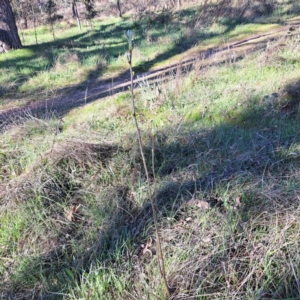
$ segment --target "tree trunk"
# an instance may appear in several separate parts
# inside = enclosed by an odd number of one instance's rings
[[[123,18],[122,17],[121,7],[120,4],[120,0],[117,0],[117,8],[119,13],[119,17]]]
[[[178,0],[177,3],[177,9],[179,10],[181,6],[181,0]]]
[[[76,0],[73,0],[72,4],[73,16],[75,16],[77,20],[79,30],[81,31],[81,24],[78,11],[77,7]]]
[[[15,20],[9,0],[0,0],[0,53],[3,52],[7,52],[11,49],[15,49],[22,48],[21,40],[20,39],[18,33],[18,31]]]

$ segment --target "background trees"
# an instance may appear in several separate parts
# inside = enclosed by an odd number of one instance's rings
[[[58,20],[65,18],[74,18],[77,22],[79,30],[81,30],[82,24],[82,20],[86,20],[90,28],[94,27],[92,20],[98,13],[107,16],[112,14],[121,17],[129,11],[133,12],[133,17],[139,20],[142,18],[149,18],[156,20],[157,14],[172,16],[172,11],[181,9],[188,5],[197,4],[201,6],[198,14],[199,20],[207,19],[216,20],[225,17],[231,18],[233,14],[241,19],[250,15],[249,10],[253,10],[257,6],[257,11],[264,12],[274,10],[274,5],[273,0],[267,0],[261,1],[255,0],[251,1],[247,0],[136,0],[132,1],[110,0],[12,0],[0,0],[0,52],[4,52],[10,49],[16,49],[22,47],[18,34],[16,23],[20,29],[35,28],[36,26],[49,24],[54,38],[55,36],[55,28],[54,23]],[[296,0],[291,0],[290,3],[296,3]],[[38,40],[38,36],[36,36],[36,43]]]

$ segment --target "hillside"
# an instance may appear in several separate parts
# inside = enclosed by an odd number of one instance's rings
[[[275,10],[244,13],[242,18],[234,18],[234,12],[214,19],[205,14],[203,6],[188,6],[172,12],[163,11],[137,20],[130,12],[122,18],[101,17],[94,20],[92,29],[86,26],[79,32],[74,22],[55,23],[56,40],[47,26],[37,27],[38,45],[33,29],[22,30],[25,48],[0,55],[0,299],[168,299],[157,264],[156,239],[145,173],[137,139],[130,98],[130,73],[125,54],[128,47],[123,31],[132,30],[134,38],[133,61],[135,103],[153,195],[158,205],[159,233],[165,258],[166,276],[172,294],[169,299],[300,299],[299,209],[300,201],[300,124],[299,120],[300,84],[300,20],[296,7],[280,1]]]

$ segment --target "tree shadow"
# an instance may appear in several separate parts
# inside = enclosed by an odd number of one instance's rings
[[[157,176],[164,184],[158,189],[157,200],[160,213],[159,218],[161,225],[172,213],[172,219],[179,220],[184,213],[187,204],[201,196],[212,210],[216,210],[224,219],[231,218],[233,214],[238,215],[241,225],[231,234],[240,236],[250,220],[262,217],[262,211],[266,215],[275,215],[285,209],[295,209],[299,207],[299,199],[293,197],[285,199],[300,189],[299,183],[293,182],[293,188],[278,184],[286,178],[295,176],[300,166],[299,154],[292,149],[300,143],[299,127],[300,79],[286,86],[283,91],[290,96],[281,99],[276,93],[260,102],[255,101],[230,118],[215,125],[210,129],[191,130],[189,121],[177,128],[165,128],[158,133],[156,138],[155,163]],[[63,248],[60,244],[45,255],[30,260],[18,276],[18,280],[7,283],[15,288],[1,296],[6,299],[15,299],[21,293],[24,299],[59,299],[63,297],[60,293],[67,293],[74,287],[81,284],[82,274],[87,273],[95,263],[106,265],[119,265],[114,255],[122,250],[126,253],[129,264],[143,264],[140,244],[153,234],[153,220],[150,206],[146,196],[142,209],[135,205],[136,200],[129,191],[128,186],[133,182],[128,178],[127,184],[108,187],[102,194],[107,203],[104,207],[109,213],[109,225],[105,230],[99,229],[99,238],[88,250],[84,249],[74,257],[71,246]],[[135,146],[128,152],[119,145],[115,145],[103,152],[102,145],[90,148],[95,154],[106,153],[105,162],[111,161],[117,148],[121,153],[129,153],[134,156],[132,172],[141,164],[141,158]],[[276,291],[273,282],[264,281],[257,287],[262,295],[279,295],[284,299],[295,295],[294,280],[290,278],[290,274],[286,274],[291,289]],[[220,194],[221,186],[225,189],[230,184],[243,185],[243,190],[238,206],[233,197],[225,200],[224,195]],[[40,271],[48,281],[47,291],[37,287],[34,291],[22,291],[22,281],[28,282],[28,276],[33,284],[40,282]],[[266,190],[262,194],[258,185],[274,180],[276,176],[276,183],[263,201],[261,196]],[[188,288],[195,291],[198,287],[202,275],[199,270],[190,278]],[[147,164],[151,167],[151,146],[146,143],[145,148]],[[229,245],[225,252],[236,253],[237,246]],[[208,294],[215,291],[205,286],[201,292]],[[66,232],[71,236],[76,234],[76,223],[72,230]],[[277,278],[274,274],[274,281],[280,285],[282,278]],[[134,277],[127,280],[129,285],[134,285]],[[71,192],[70,204],[75,205],[74,199]],[[47,188],[45,198],[52,198]],[[142,180],[146,177],[139,166]],[[168,274],[169,278],[175,278],[175,274]],[[226,284],[225,276],[219,279]],[[80,187],[73,188],[72,192],[77,191]],[[69,286],[60,284],[67,281]],[[181,285],[175,292],[180,293]],[[106,293],[113,292],[108,287]],[[199,126],[202,118],[199,113]],[[227,260],[218,254],[220,259]],[[63,230],[60,235],[66,235]],[[215,258],[209,256],[212,262]],[[137,140],[133,135],[132,140]],[[100,154],[99,159],[104,159]]]
[[[124,20],[121,24],[117,25],[111,24],[101,25],[93,30],[80,33],[64,38],[58,38],[54,41],[48,42],[44,42],[34,45],[24,46],[24,48],[19,51],[21,55],[17,55],[15,50],[13,58],[8,58],[2,63],[0,67],[3,71],[13,67],[17,69],[19,73],[15,79],[17,82],[14,86],[10,96],[10,100],[19,99],[25,96],[29,96],[34,93],[36,94],[40,91],[34,87],[32,87],[32,92],[25,95],[22,93],[16,93],[22,84],[40,72],[53,69],[57,60],[62,56],[69,53],[75,54],[81,65],[85,58],[97,54],[105,56],[108,52],[110,58],[116,58],[120,53],[124,53],[126,47],[125,38],[123,41],[116,44],[112,42],[107,44],[105,43],[104,39],[113,37],[116,39],[122,40],[124,32],[124,28],[128,28],[129,24]],[[92,77],[101,74],[103,68],[95,68],[86,77]],[[11,78],[9,78],[3,82],[3,86],[10,83]],[[26,68],[24,76],[22,74],[22,68]],[[6,55],[11,57],[11,52]],[[138,37],[136,41],[140,41]],[[4,92],[2,96],[6,96]],[[92,50],[86,50],[90,48]],[[23,57],[22,53],[25,53]]]
[[[85,81],[78,85],[61,89],[58,93],[60,96],[49,98],[44,101],[30,102],[23,106],[5,111],[0,114],[0,127],[2,131],[11,123],[15,123],[22,122],[28,114],[42,118],[48,118],[49,111],[57,113],[61,118],[72,109],[128,89],[130,85],[129,79],[130,75],[128,70],[112,78],[100,80],[97,79],[100,67],[98,67],[94,70],[89,72]],[[135,87],[146,80],[150,84],[155,84],[163,81],[167,81],[187,74],[195,69],[195,64],[199,69],[215,65],[220,65],[236,61],[253,52],[262,50],[267,46],[268,42],[281,38],[281,36],[275,37],[273,33],[267,33],[252,37],[219,47],[212,47],[202,52],[198,52],[189,58],[185,60],[171,64],[165,67],[158,68],[147,72],[137,73],[134,82]],[[133,69],[142,70],[146,70],[158,62],[163,61],[173,56],[174,52],[171,51],[161,54],[152,60],[138,65]],[[183,44],[187,38],[183,37],[179,43]],[[214,61],[210,60],[215,56],[221,56]],[[175,52],[181,50],[174,45]],[[98,51],[94,50],[88,53],[95,53]]]
[[[54,94],[59,96],[50,97],[52,88],[46,94],[44,88],[35,88],[29,92],[17,93],[18,89],[30,78],[43,71],[55,67],[55,63],[62,57],[75,55],[80,65],[86,58],[98,55],[112,60],[116,59],[127,50],[126,41],[123,32],[136,26],[130,19],[125,19],[119,24],[111,24],[101,25],[96,29],[90,32],[80,33],[74,36],[47,43],[25,47],[30,53],[25,61],[23,56],[10,59],[0,66],[3,70],[8,69],[13,65],[20,69],[25,67],[26,73],[16,78],[8,78],[2,87],[4,97],[8,91],[10,101],[33,97],[42,99],[46,98],[47,105],[41,101],[33,102],[29,101],[22,107],[16,108],[3,113],[0,116],[2,127],[9,123],[10,115],[14,121],[15,115],[22,114],[22,110],[29,111],[40,116],[45,115],[49,107],[63,115],[71,109],[127,88],[128,84],[121,85],[129,79],[129,70],[121,72],[111,78],[97,79],[106,72],[106,67],[101,62],[87,72],[79,83],[61,88],[55,89]],[[154,72],[148,72],[150,68],[159,63],[165,61],[194,47],[194,43],[231,33],[242,20],[231,19],[233,20],[219,20],[225,27],[224,32],[216,33],[210,33],[205,30],[191,36],[178,33],[178,37],[168,51],[159,54],[151,60],[142,62],[134,66],[137,77],[153,75],[149,80],[162,76],[163,70],[166,74],[176,72],[178,64],[159,69]],[[165,38],[169,36],[171,31],[181,30],[181,18],[187,18],[192,11],[188,9],[183,9],[165,23],[159,18],[152,24],[148,24],[147,18],[141,20],[141,24],[135,29],[135,42],[138,48],[144,41],[147,28],[158,30],[165,26],[166,30],[155,33],[155,38]],[[226,51],[226,47],[211,48],[202,53],[197,53],[197,58],[206,59],[217,51]],[[185,71],[190,70],[195,58],[183,62]],[[195,15],[202,10],[200,6],[192,10]],[[242,23],[251,23],[253,19],[243,19]],[[118,42],[110,41],[104,42],[108,38],[118,40]],[[10,85],[11,80],[15,80],[13,86]],[[63,58],[61,64],[65,63]]]

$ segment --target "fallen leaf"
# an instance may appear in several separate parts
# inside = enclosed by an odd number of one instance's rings
[[[152,246],[152,238],[151,238],[147,241],[146,245],[141,245],[143,249],[142,251],[142,255],[145,255],[146,252],[150,252],[152,256],[152,252],[148,249]]]
[[[295,156],[298,156],[296,152],[290,152],[289,155],[297,157]]]
[[[73,212],[76,213],[77,213],[79,209],[82,205],[80,204],[76,205],[78,206],[74,206],[74,208]]]
[[[74,220],[73,219],[73,215],[76,214],[81,206],[81,204],[77,204],[79,205],[71,205],[68,211],[66,211],[66,218],[70,221]]]
[[[206,237],[201,240],[205,243],[210,243],[211,241],[212,240],[208,237]]]
[[[204,201],[200,200],[202,201],[198,201],[196,204],[196,206],[202,209],[208,209],[209,207],[209,206],[208,202]]]
[[[236,202],[236,207],[240,207],[241,205],[241,201],[240,203],[241,198],[239,195],[238,198],[237,196],[235,200]]]
[[[73,217],[73,210],[71,209],[67,211],[66,212],[66,218],[70,221],[72,221]]]

